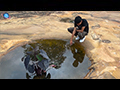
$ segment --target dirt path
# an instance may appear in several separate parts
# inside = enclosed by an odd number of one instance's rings
[[[28,11],[18,12],[9,11],[9,13],[12,17],[11,19],[5,20],[1,18],[0,23],[0,56],[1,56],[18,46],[25,44],[33,40],[38,39],[48,38],[48,39],[52,38],[61,39],[70,39],[71,35],[71,34],[67,32],[67,28],[69,27],[73,27],[73,23],[71,23],[75,16],[79,15],[83,18],[87,19],[89,23],[90,30],[85,42],[81,43],[85,48],[87,55],[90,59],[92,64],[89,68],[90,72],[84,77],[88,79],[105,78],[109,78],[111,79],[116,78],[120,78],[120,76],[118,72],[120,71],[120,18],[120,12],[118,11],[111,12],[109,11],[66,11],[44,12],[36,11],[38,12],[33,11],[29,12]]]

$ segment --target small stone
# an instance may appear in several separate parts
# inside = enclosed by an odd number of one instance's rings
[[[92,29],[95,29],[100,28],[100,25],[98,24],[94,26],[91,26]]]
[[[118,53],[114,52],[112,53],[116,54]]]
[[[94,41],[95,40],[99,40],[98,36],[94,33],[92,34],[91,35]]]
[[[111,47],[107,47],[112,50],[115,48]]]
[[[104,73],[97,78],[98,79],[102,79],[100,78],[105,79],[115,79],[115,77],[110,74],[112,73],[108,72],[104,72]]]
[[[108,22],[108,20],[105,20],[105,22]]]
[[[63,18],[59,21],[64,22],[73,23],[74,20],[73,20],[69,18]]]
[[[105,39],[101,41],[104,43],[111,43],[111,41],[109,40],[105,40]]]

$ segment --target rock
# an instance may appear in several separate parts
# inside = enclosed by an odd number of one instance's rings
[[[98,24],[94,26],[91,26],[92,29],[100,28],[100,25]]]
[[[116,54],[118,53],[114,52],[112,53]]]
[[[108,22],[108,20],[105,20],[105,22]]]
[[[72,22],[75,21],[69,18],[63,18],[59,20],[62,22],[74,23]]]
[[[111,43],[111,41],[109,40],[104,39],[104,40],[101,41],[104,43]]]
[[[98,79],[115,79],[114,75],[113,77],[109,72],[104,72],[102,75],[98,76],[97,80]]]
[[[105,72],[107,72],[116,71],[114,70],[118,67],[114,66],[108,66],[99,73],[101,74]]]
[[[20,12],[12,11],[8,11],[9,14],[10,12],[11,18],[12,19],[6,20],[0,20],[1,29],[0,32],[2,31],[4,33],[0,33],[1,37],[0,38],[0,55],[7,51],[11,47],[22,42],[27,41],[38,39],[52,38],[61,39],[70,39],[71,35],[66,29],[73,26],[72,20],[73,21],[76,15],[80,15],[83,18],[88,20],[90,27],[89,26],[89,31],[90,31],[86,38],[85,42],[81,44],[85,47],[87,53],[86,54],[93,59],[92,64],[97,63],[95,67],[95,65],[91,67],[90,73],[88,76],[89,79],[90,77],[90,76],[94,78],[115,78],[110,75],[111,70],[115,72],[116,77],[117,77],[120,78],[119,71],[116,71],[115,67],[108,67],[108,63],[113,63],[117,60],[113,58],[113,56],[119,58],[120,58],[119,54],[120,52],[119,47],[114,45],[119,45],[120,47],[120,24],[118,20],[120,17],[120,11],[94,11],[47,11],[18,11]],[[100,60],[102,62],[104,61],[105,64],[100,64]],[[100,68],[102,73],[99,76],[98,70],[100,73]],[[2,41],[4,37],[7,40]],[[98,41],[101,41],[100,46],[98,42]],[[108,46],[109,45],[109,47],[107,51],[106,48]],[[95,57],[94,59],[92,56],[93,54]],[[35,14],[38,17],[34,17]],[[27,39],[25,40],[19,40],[21,39]],[[105,43],[109,43],[111,44],[103,44]],[[117,53],[111,53],[112,51]],[[60,22],[60,18],[61,20],[63,22]],[[64,22],[69,22],[67,23],[62,23]],[[114,35],[115,33],[117,36],[117,37]],[[113,44],[113,46],[110,45]],[[25,18],[20,18],[23,17]],[[97,41],[92,41],[95,40]],[[97,69],[95,68],[98,67]],[[13,27],[14,25],[14,29]],[[97,72],[97,76],[96,74]]]
[[[107,47],[111,50],[113,50],[115,48],[113,47]]]
[[[92,34],[91,35],[94,41],[95,40],[99,40],[99,37],[94,33]]]

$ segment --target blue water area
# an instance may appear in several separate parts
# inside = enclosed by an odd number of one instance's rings
[[[88,57],[86,55],[84,49],[80,44],[75,42],[71,47],[69,44],[69,40],[59,40],[51,39],[47,39],[45,40],[38,40],[34,41],[34,43],[27,44],[23,46],[18,47],[0,58],[0,79],[80,79],[84,78],[85,75],[89,72],[88,68],[91,64]],[[22,58],[27,54],[25,53],[32,50],[32,47],[37,47],[35,46],[39,46],[39,49],[43,49],[47,54],[50,59],[50,63],[56,64],[56,67],[51,67],[45,74],[41,76],[37,76],[36,74],[30,74],[26,69],[22,60]]]

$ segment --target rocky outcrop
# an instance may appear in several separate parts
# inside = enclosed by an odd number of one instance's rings
[[[47,38],[70,39],[71,35],[67,30],[68,27],[73,27],[73,23],[72,21],[74,20],[75,16],[79,15],[83,18],[87,19],[88,20],[90,29],[85,41],[81,43],[85,48],[86,53],[88,57],[89,57],[91,62],[91,66],[88,69],[90,70],[88,74],[83,78],[88,79],[101,79],[99,78],[105,79],[109,79],[120,78],[119,72],[120,70],[120,18],[120,12],[118,11],[65,11],[45,12],[30,12],[26,11],[22,12],[15,12],[9,11],[9,14],[13,17],[10,19],[6,19],[8,20],[1,19],[0,22],[0,56],[1,56],[6,53],[18,46],[21,45],[25,44],[33,40],[38,39]]]

